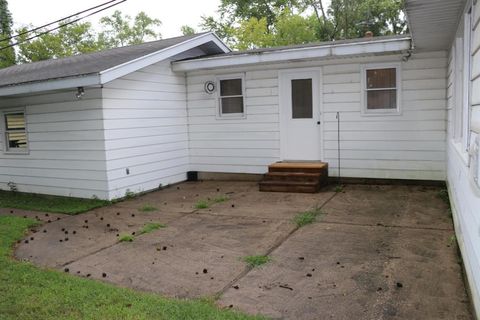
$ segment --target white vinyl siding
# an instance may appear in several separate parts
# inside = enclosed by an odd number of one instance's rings
[[[185,76],[178,74],[173,74],[170,68],[170,61],[165,61],[147,67],[106,84],[103,89],[103,111],[105,131],[105,139],[109,193],[111,198],[124,197],[127,191],[136,192],[146,191],[170,184],[185,180],[188,167],[188,139]]]
[[[256,66],[223,70],[225,74],[245,72],[245,97],[246,119],[226,123],[215,119],[215,99],[203,91],[204,83],[215,78],[215,71],[198,71],[187,74],[191,170],[225,172],[263,173],[267,171],[267,165],[280,160],[278,69],[322,67],[322,142],[324,161],[328,162],[331,176],[337,175],[337,128],[336,111],[341,112],[341,158],[343,176],[355,177],[442,180],[445,176],[446,86],[446,54],[442,52],[415,53],[408,63],[401,63],[402,114],[394,117],[390,115],[371,117],[362,117],[361,67],[365,64],[375,63],[394,64],[402,60],[400,55],[325,61]]]
[[[190,152],[190,170],[213,172],[264,173],[267,165],[279,159],[280,136],[279,130],[278,91],[278,70],[260,70],[258,71],[249,71],[245,73],[244,89],[245,119],[231,119],[227,122],[216,118],[217,104],[214,96],[205,93],[203,89],[205,81],[213,80],[218,75],[213,72],[206,74],[189,75],[187,79]]]
[[[453,43],[449,54],[448,93],[448,125],[449,131],[447,143],[448,174],[447,178],[457,238],[461,251],[471,294],[477,317],[480,317],[480,263],[480,188],[475,184],[473,170],[475,166],[465,149],[469,147],[467,143],[470,139],[470,145],[474,144],[474,139],[480,129],[474,126],[470,127],[472,123],[480,123],[480,62],[480,4],[473,5],[471,27],[472,38],[465,38],[471,44],[464,44],[462,40],[467,33],[462,27],[470,25],[464,21],[460,21],[456,39]],[[470,101],[465,100],[465,92],[466,88],[471,88]],[[464,60],[469,58],[472,62],[469,69],[463,70],[469,65],[464,63]],[[472,3],[468,1],[465,13],[468,13],[468,7]],[[465,48],[469,48],[469,52],[464,52]]]
[[[4,153],[0,154],[0,189],[9,190],[8,183],[13,182],[21,192],[27,192],[89,198],[95,196],[102,198],[108,197],[105,169],[105,149],[103,131],[103,122],[101,93],[99,89],[85,88],[86,93],[83,99],[79,100],[75,98],[76,89],[63,92],[11,98],[0,98],[0,111],[20,108],[25,111],[28,132],[29,154],[14,154]],[[0,149],[5,150],[3,144]]]

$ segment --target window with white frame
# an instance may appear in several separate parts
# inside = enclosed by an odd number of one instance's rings
[[[218,83],[218,103],[219,109],[218,113],[220,117],[244,117],[245,113],[244,100],[244,79],[243,75],[233,75],[229,76],[217,77]]]
[[[384,65],[368,66],[368,65],[363,68],[362,76],[364,113],[398,113],[400,109],[400,67],[397,65]]]
[[[5,152],[27,152],[28,148],[27,134],[26,125],[25,113],[22,109],[21,111],[12,111],[3,113],[4,126]]]

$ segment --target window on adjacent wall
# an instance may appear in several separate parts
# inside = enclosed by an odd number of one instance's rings
[[[219,94],[218,98],[219,102],[219,115],[222,117],[233,117],[244,116],[244,105],[243,82],[243,77],[235,77],[230,78],[219,78]]]
[[[376,67],[372,67],[366,66],[363,73],[364,107],[365,113],[395,113],[399,111],[399,67],[390,67],[386,66]]]
[[[28,149],[27,133],[26,129],[25,112],[9,112],[4,114],[5,138],[5,150],[11,152],[26,152]]]

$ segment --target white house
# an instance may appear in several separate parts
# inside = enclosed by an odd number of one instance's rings
[[[1,118],[0,189],[15,185],[19,191],[110,199],[123,196],[128,191],[144,191],[185,180],[189,171],[205,172],[264,174],[269,164],[282,160],[319,160],[329,163],[329,175],[338,175],[338,133],[340,137],[340,166],[343,177],[365,178],[446,181],[449,189],[456,229],[473,300],[479,315],[480,305],[480,182],[479,178],[480,107],[480,4],[470,0],[405,0],[411,35],[369,38],[239,52],[232,52],[212,33],[175,38],[85,55],[0,69],[0,114]]]

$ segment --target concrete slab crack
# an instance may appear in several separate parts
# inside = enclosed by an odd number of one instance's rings
[[[219,291],[214,296],[219,297],[222,295],[236,283],[248,274],[254,267],[247,266],[246,268],[231,281]],[[271,254],[275,250],[279,247],[301,228],[297,226],[290,231],[286,236],[282,238],[266,251],[264,255],[267,256]],[[339,193],[334,193],[334,194],[321,203],[317,203],[317,205],[315,209],[320,210],[335,197]]]

